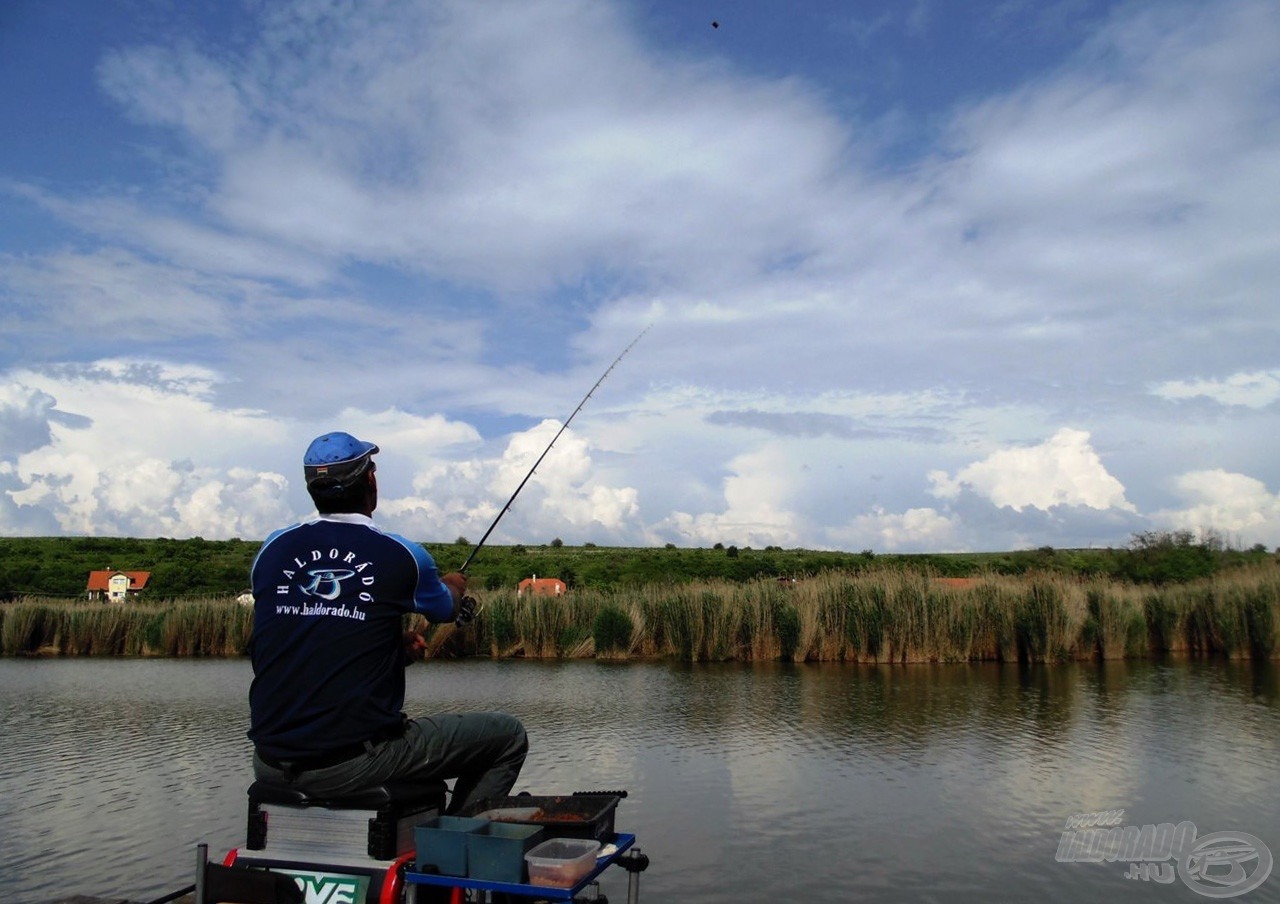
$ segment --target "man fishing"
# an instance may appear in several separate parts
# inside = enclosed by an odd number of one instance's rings
[[[304,475],[317,515],[269,535],[255,559],[250,573],[255,605],[251,656],[254,672],[250,696],[255,778],[289,785],[316,796],[342,796],[387,782],[456,779],[448,812],[455,813],[482,799],[506,796],[517,779],[527,752],[526,731],[518,719],[502,713],[441,714],[413,721],[402,712],[405,693],[404,668],[421,653],[421,638],[404,635],[402,615],[413,611],[436,623],[470,620],[472,602],[465,598],[466,578],[460,571],[440,576],[433,558],[420,546],[376,526],[371,517],[377,505],[376,446],[339,431],[316,437],[304,455]]]

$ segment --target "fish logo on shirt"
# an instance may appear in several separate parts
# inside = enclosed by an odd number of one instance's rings
[[[305,595],[326,600],[333,600],[338,598],[342,591],[342,582],[355,576],[356,572],[349,569],[318,568],[309,570],[305,572],[310,578],[309,582],[299,584],[299,590]]]

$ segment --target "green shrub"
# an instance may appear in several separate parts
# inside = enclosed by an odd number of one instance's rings
[[[794,606],[788,603],[777,603],[773,611],[773,621],[781,652],[782,661],[792,661],[799,645],[801,632],[801,621],[799,613]]]
[[[634,625],[629,614],[616,605],[606,604],[596,615],[591,629],[597,654],[613,652],[625,652],[629,650]]]
[[[514,646],[519,640],[515,616],[515,597],[507,596],[491,600],[486,606],[479,623],[480,628],[488,633],[494,653],[499,656]]]

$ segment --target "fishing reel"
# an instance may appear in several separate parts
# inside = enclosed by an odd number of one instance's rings
[[[479,609],[478,601],[473,597],[465,595],[460,600],[458,613],[454,623],[459,627],[464,627],[474,621]]]

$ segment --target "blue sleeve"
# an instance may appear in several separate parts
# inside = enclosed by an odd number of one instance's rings
[[[391,535],[411,553],[417,566],[417,581],[414,590],[414,611],[423,615],[431,622],[443,622],[452,621],[454,614],[453,596],[448,587],[442,582],[435,562],[422,546],[397,535]]]

